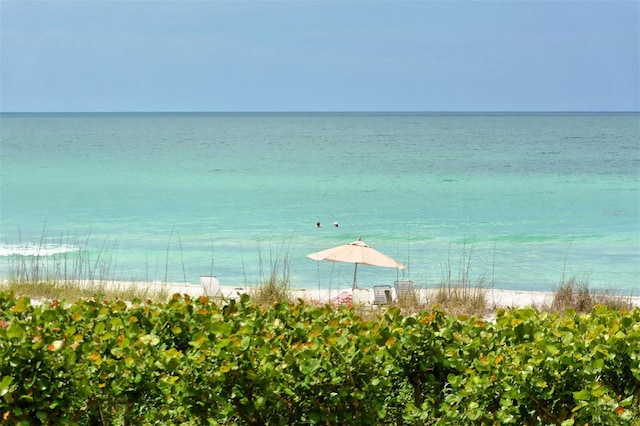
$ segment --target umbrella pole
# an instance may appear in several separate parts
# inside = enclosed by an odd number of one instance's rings
[[[355,262],[354,274],[354,278],[353,282],[352,291],[356,289],[357,289],[356,274],[357,276],[357,268],[358,264],[356,263]]]

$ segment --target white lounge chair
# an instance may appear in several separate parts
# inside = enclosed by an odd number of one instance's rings
[[[393,301],[392,291],[392,287],[388,285],[378,285],[373,287],[374,294],[373,305],[380,305],[389,304]]]
[[[200,275],[200,284],[204,287],[204,295],[211,298],[220,298],[224,297],[220,285],[218,278],[215,276],[210,276]]]
[[[394,285],[396,296],[396,302],[412,303],[416,303],[417,298],[414,285],[412,281],[409,280],[405,281],[395,281]]]
[[[354,289],[356,290],[352,290],[352,303],[355,304],[370,304],[371,302],[371,297],[370,293],[368,289]]]

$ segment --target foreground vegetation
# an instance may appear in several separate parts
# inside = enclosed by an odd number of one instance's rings
[[[6,424],[142,424],[183,424],[266,425],[325,424],[418,425],[441,424],[470,425],[489,424],[560,425],[585,424],[640,425],[640,309],[625,311],[599,306],[587,313],[541,313],[535,309],[497,310],[494,322],[466,316],[453,317],[435,309],[404,316],[397,307],[382,311],[377,317],[365,320],[351,307],[312,306],[277,302],[266,308],[256,304],[246,295],[229,303],[177,295],[164,302],[89,299],[70,304],[55,300],[37,306],[28,299],[4,292],[0,294],[0,376],[0,415]]]

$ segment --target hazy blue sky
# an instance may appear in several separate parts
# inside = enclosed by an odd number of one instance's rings
[[[5,111],[423,111],[640,110],[640,0],[567,1],[203,1],[57,1],[1,0],[0,110]]]

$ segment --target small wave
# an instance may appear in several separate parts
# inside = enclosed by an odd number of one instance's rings
[[[516,243],[538,243],[559,242],[563,242],[566,238],[560,235],[546,234],[513,234],[509,235],[504,235],[493,238],[495,242]]]
[[[15,256],[48,256],[74,252],[80,250],[76,247],[67,245],[49,244],[34,244],[28,243],[26,244],[0,244],[0,257]]]

